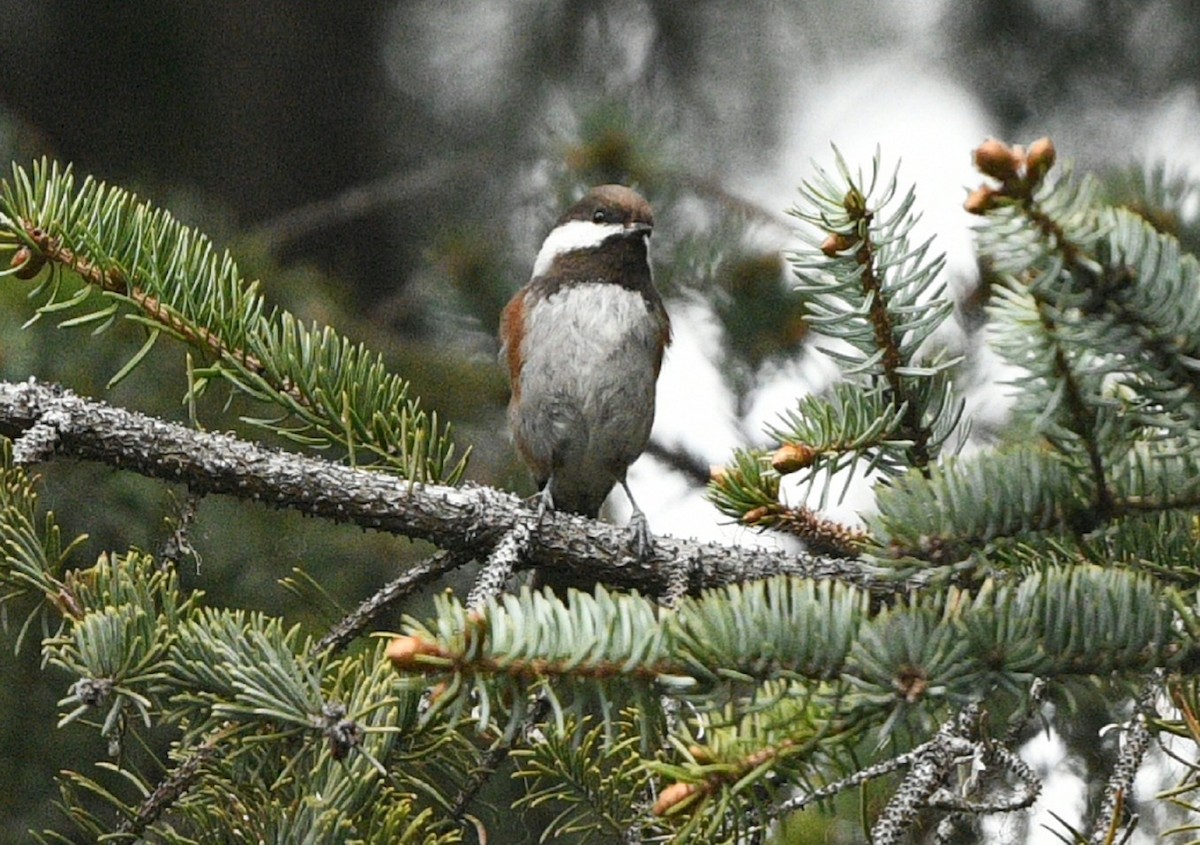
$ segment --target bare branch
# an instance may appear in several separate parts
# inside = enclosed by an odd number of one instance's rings
[[[922,746],[922,752],[914,759],[910,772],[881,813],[871,832],[873,845],[890,845],[901,841],[922,810],[929,806],[930,800],[960,759],[974,755],[976,748],[974,740],[980,708],[973,703],[944,724],[932,740]]]
[[[479,610],[488,599],[498,596],[504,589],[505,584],[516,570],[529,548],[532,540],[532,528],[528,522],[522,521],[503,536],[493,549],[483,566],[468,596],[467,607],[473,610]]]
[[[330,629],[314,648],[313,653],[316,658],[338,651],[350,642],[375,619],[397,602],[408,596],[418,588],[444,574],[469,562],[473,556],[440,551],[404,572],[401,576],[386,584]]]
[[[1161,681],[1157,679],[1146,685],[1138,697],[1135,710],[1125,730],[1119,755],[1106,785],[1099,813],[1094,824],[1090,842],[1101,845],[1115,841],[1114,836],[1126,823],[1125,815],[1128,810],[1130,792],[1137,773],[1150,746],[1152,737],[1146,721],[1155,713],[1154,702],[1160,690]]]

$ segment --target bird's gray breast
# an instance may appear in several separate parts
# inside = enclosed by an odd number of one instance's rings
[[[553,440],[556,448],[583,449],[587,454],[577,456],[585,463],[621,464],[621,472],[643,450],[652,424],[658,348],[662,338],[662,324],[641,292],[610,283],[588,282],[561,287],[528,307],[526,329],[522,344],[523,360],[521,387],[529,418],[544,412],[549,430],[533,432],[538,440]]]

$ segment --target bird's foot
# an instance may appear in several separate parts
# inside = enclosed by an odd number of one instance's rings
[[[544,519],[547,512],[554,510],[554,506],[553,497],[547,484],[537,493],[527,499],[527,502],[532,506],[536,506],[537,514],[537,523],[540,525]]]
[[[653,548],[653,539],[648,522],[643,512],[639,509],[634,509],[629,522],[630,542],[631,549],[639,559],[646,559],[650,554]]]
[[[634,499],[626,481],[623,477],[619,482],[623,489],[630,503],[632,513],[629,521],[630,543],[632,549],[639,559],[643,560],[649,557],[653,547],[653,538],[645,515]]]

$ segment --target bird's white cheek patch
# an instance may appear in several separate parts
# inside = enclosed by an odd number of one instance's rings
[[[532,277],[544,275],[549,269],[557,256],[574,251],[597,247],[610,237],[621,234],[625,228],[620,223],[602,224],[584,220],[575,220],[561,225],[552,230],[542,245],[535,262]]]

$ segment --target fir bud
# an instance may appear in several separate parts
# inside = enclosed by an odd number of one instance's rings
[[[711,749],[707,747],[694,744],[687,749],[689,754],[695,762],[701,765],[708,765],[715,761]]]
[[[806,444],[785,444],[775,451],[772,457],[772,467],[783,476],[811,466],[817,454],[813,448]]]
[[[900,666],[898,671],[892,682],[895,690],[907,703],[914,703],[921,700],[929,690],[929,679],[924,669],[905,664]]]
[[[417,663],[417,656],[439,653],[436,645],[414,636],[399,636],[391,639],[384,654],[396,670],[402,671],[413,668]]]
[[[996,198],[1001,194],[990,186],[982,185],[970,193],[964,204],[964,209],[970,214],[982,215],[996,207]]]
[[[843,209],[854,219],[868,218],[871,215],[867,208],[866,199],[862,192],[855,188],[847,192],[843,199]]]
[[[1056,149],[1050,138],[1042,137],[1031,144],[1028,150],[1026,162],[1028,177],[1033,184],[1037,185],[1053,166],[1056,160]]]
[[[765,519],[773,513],[773,508],[767,505],[763,505],[754,508],[743,514],[740,521],[749,525],[755,524]]]
[[[10,268],[15,269],[15,277],[22,280],[32,280],[41,270],[45,266],[46,260],[40,253],[36,254],[26,246],[22,246],[15,252],[10,261]]]
[[[693,795],[698,791],[698,785],[677,782],[668,786],[660,792],[659,797],[653,806],[652,811],[655,815],[660,816],[664,815]]]
[[[829,234],[820,246],[821,252],[828,257],[833,258],[852,247],[857,242],[851,237],[843,233],[834,232]]]
[[[1020,164],[1020,158],[1015,151],[1006,144],[996,139],[988,139],[975,150],[973,155],[976,168],[986,175],[1004,182],[1012,181],[1017,177]]]

